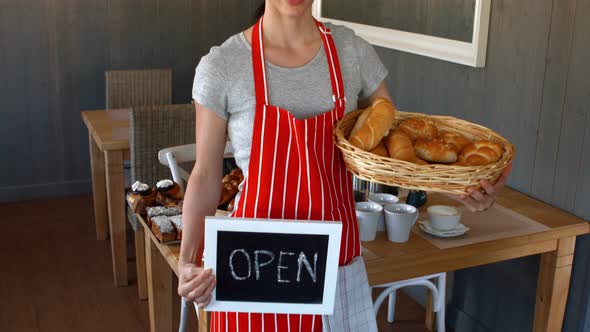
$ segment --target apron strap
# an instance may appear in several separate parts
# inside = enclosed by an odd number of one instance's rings
[[[252,30],[252,57],[254,81],[256,98],[257,105],[269,105],[268,89],[265,64],[263,33],[263,17],[261,17]],[[338,56],[335,44],[331,34],[331,30],[327,28],[320,22],[314,19],[321,34],[324,50],[326,54],[329,70],[333,94],[332,98],[336,107],[343,110],[346,102],[344,88]]]

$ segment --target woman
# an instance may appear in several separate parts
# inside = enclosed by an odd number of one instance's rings
[[[343,267],[360,255],[360,245],[352,197],[351,181],[339,152],[332,143],[332,126],[348,112],[367,105],[379,97],[390,99],[384,81],[387,71],[369,44],[344,27],[318,24],[311,15],[312,0],[268,0],[262,7],[264,15],[254,26],[229,38],[222,46],[212,48],[209,54],[201,59],[196,71],[193,95],[196,106],[197,163],[188,182],[183,211],[184,229],[179,266],[179,294],[203,307],[209,303],[216,281],[210,270],[204,270],[195,263],[200,262],[203,248],[204,217],[214,214],[218,202],[222,161],[227,131],[234,147],[236,161],[246,177],[237,198],[233,217],[327,220],[340,220],[343,224],[342,243],[339,263]],[[212,313],[212,330],[223,330],[322,331],[321,317],[302,315]],[[471,210],[484,210],[493,203],[507,176],[507,171],[494,186],[483,181],[484,193],[477,190],[458,198]]]

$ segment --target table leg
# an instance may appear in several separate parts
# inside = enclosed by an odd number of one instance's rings
[[[537,289],[534,326],[533,331],[538,332],[561,331],[568,294],[572,266],[575,248],[575,237],[559,239],[557,249],[558,250],[542,254],[541,258]]]
[[[97,240],[106,240],[108,232],[108,210],[107,205],[106,182],[105,166],[104,157],[104,153],[100,150],[89,131],[89,146],[91,166],[91,171],[93,194],[94,211],[96,232]]]
[[[147,290],[146,271],[145,239],[145,235],[142,226],[141,229],[134,232],[135,242],[137,281],[139,299],[144,300],[148,298]]]
[[[178,322],[179,315],[176,306],[180,303],[180,299],[176,294],[175,281],[174,274],[164,257],[161,254],[146,232],[145,244],[146,254],[147,282],[150,325],[150,332],[164,332],[173,331]]]
[[[114,276],[115,286],[124,286],[128,285],[127,265],[126,224],[126,218],[124,196],[124,168],[123,159],[124,151],[120,150],[105,151],[107,191],[111,245]]]
[[[210,312],[205,311],[199,308],[198,332],[206,332],[210,331]]]

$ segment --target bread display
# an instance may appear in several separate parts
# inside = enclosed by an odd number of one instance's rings
[[[466,164],[470,166],[481,166],[489,164],[495,162],[500,159],[503,153],[503,149],[501,145],[490,141],[477,141],[479,142],[472,143],[466,146],[462,151],[459,157],[459,162]]]
[[[169,220],[174,228],[176,233],[176,240],[182,240],[182,215],[174,215],[176,216],[171,216]]]
[[[420,139],[425,140],[431,140],[438,136],[438,130],[435,121],[427,117],[417,117],[415,118],[411,118],[400,123],[398,129],[403,131],[407,133],[413,141]]]
[[[386,136],[376,144],[376,146],[368,152],[378,156],[396,159],[421,165],[436,164],[443,164],[455,166],[484,166],[499,160],[503,153],[502,145],[488,141],[471,142],[467,137],[459,133],[439,130],[435,121],[426,116],[408,118],[401,122],[398,127],[392,126]],[[362,111],[357,120],[351,133],[351,137],[363,137],[359,133],[366,127],[371,115],[371,107]],[[229,199],[231,194],[227,193],[225,199]],[[225,192],[230,191],[226,188]],[[352,141],[350,143],[356,146]]]
[[[176,232],[172,223],[169,216],[157,216],[152,218],[151,219],[152,223],[151,224],[151,229],[155,236],[162,242],[167,242],[172,241],[176,239]]]
[[[162,205],[164,205],[172,202],[176,202],[183,199],[183,194],[180,189],[179,185],[173,181],[168,179],[164,179],[156,182],[156,189],[158,194],[157,197],[157,202]]]
[[[464,136],[460,134],[452,132],[445,132],[440,134],[440,137],[444,142],[452,145],[457,153],[460,153],[463,149],[466,146],[472,142]]]
[[[141,215],[145,215],[147,208],[156,204],[157,192],[155,191],[148,185],[137,180],[132,186],[132,192],[126,197],[133,212]]]
[[[392,103],[388,100],[383,98],[377,98],[360,116],[351,133],[349,140],[352,145],[365,151],[371,151],[377,146],[384,136],[386,136],[393,124],[395,119],[395,114],[396,110]]]
[[[422,159],[429,162],[434,163],[443,163],[448,164],[453,163],[457,161],[457,152],[454,146],[448,143],[445,143],[441,138],[437,138],[430,140],[426,140],[418,139],[415,144],[414,147],[417,156]]]

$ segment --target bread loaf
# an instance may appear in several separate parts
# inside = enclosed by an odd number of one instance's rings
[[[384,140],[390,157],[393,158],[406,161],[410,161],[416,158],[414,150],[411,139],[405,132],[398,130],[392,130],[389,134]]]
[[[429,162],[438,163],[453,163],[457,161],[457,153],[452,145],[444,142],[442,139],[424,140],[420,139],[416,141],[414,146],[416,154],[419,158],[423,159]]]
[[[392,131],[389,134],[384,140],[390,157],[393,158],[421,165],[425,165],[429,163],[416,157],[414,149],[412,142],[410,138],[404,131],[398,130]]]
[[[396,109],[391,102],[383,98],[379,98],[373,102],[371,106],[364,110],[357,120],[350,137],[349,140],[352,145],[365,151],[369,151],[375,148],[382,139],[387,134],[394,122]]]
[[[464,136],[460,134],[452,132],[445,132],[440,135],[440,138],[446,143],[450,144],[454,147],[456,152],[459,153],[462,151],[465,146],[471,143],[471,141]]]
[[[464,148],[459,157],[459,161],[471,166],[481,166],[490,164],[499,160],[503,153],[503,149],[501,145],[490,141],[479,141],[468,145]]]
[[[375,148],[368,152],[384,157],[389,157],[388,151],[382,139],[379,143]]]
[[[438,136],[438,132],[435,121],[433,119],[426,117],[418,117],[414,118],[411,118],[404,121],[399,125],[398,129],[402,130],[408,134],[413,141],[420,139],[425,140],[431,140]]]

